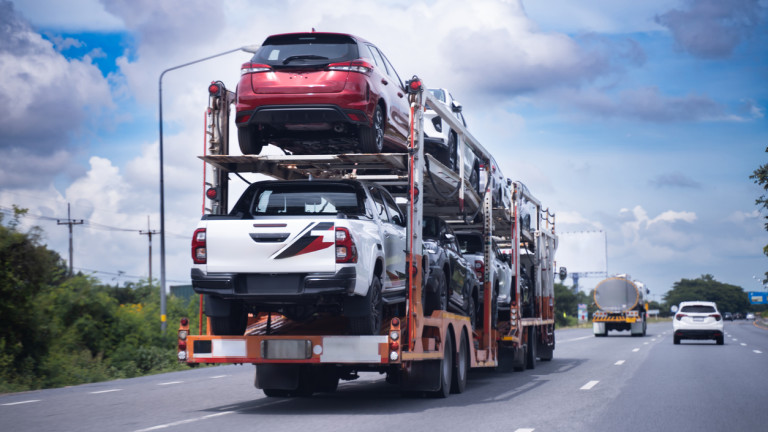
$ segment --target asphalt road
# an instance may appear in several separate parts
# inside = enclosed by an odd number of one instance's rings
[[[650,325],[646,338],[630,337],[628,333],[611,332],[608,338],[596,338],[586,329],[558,330],[554,360],[537,363],[536,369],[523,372],[498,373],[490,370],[472,371],[465,393],[444,399],[402,398],[398,389],[385,383],[382,375],[365,373],[356,381],[341,383],[336,393],[291,399],[267,398],[253,387],[252,365],[210,367],[149,377],[0,396],[0,429],[10,431],[246,431],[253,430],[284,431],[417,431],[633,431],[666,430],[683,431],[764,430],[768,422],[768,330],[758,328],[746,321],[725,322],[726,338],[724,347],[707,341],[687,341],[673,346],[670,322]]]

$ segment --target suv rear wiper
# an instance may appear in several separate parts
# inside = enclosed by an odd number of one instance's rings
[[[296,55],[294,56],[290,56],[283,60],[282,64],[285,65],[289,63],[294,60],[328,60],[328,57],[321,56],[315,55]]]

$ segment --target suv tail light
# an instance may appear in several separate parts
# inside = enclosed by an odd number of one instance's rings
[[[483,277],[485,269],[484,268],[484,262],[480,260],[476,260],[474,264],[474,268],[477,276],[479,280],[484,280],[484,277]]]
[[[708,316],[713,317],[716,319],[716,321],[720,321],[722,318],[720,314],[712,314]]]
[[[271,67],[267,65],[261,64],[248,63],[244,63],[241,67],[241,75],[244,75],[253,73],[268,72],[272,71]]]
[[[368,75],[372,72],[374,66],[365,61],[359,60],[354,61],[338,63],[333,63],[328,65],[328,70],[335,71],[345,71],[361,73]]]
[[[195,230],[192,241],[192,259],[195,264],[207,264],[206,232],[206,228],[200,228]]]
[[[679,321],[683,318],[682,317],[688,316],[685,314],[678,314],[674,317]]]
[[[335,243],[336,263],[357,263],[357,255],[356,246],[348,229],[341,227],[337,227],[335,230]]]

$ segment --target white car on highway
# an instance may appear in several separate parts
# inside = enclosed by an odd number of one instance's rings
[[[679,344],[682,339],[703,339],[705,340],[714,339],[718,345],[724,345],[723,319],[714,302],[704,301],[685,301],[673,310],[675,314],[673,321],[673,340],[674,344]]]

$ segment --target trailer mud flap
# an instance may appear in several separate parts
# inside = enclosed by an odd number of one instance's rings
[[[406,367],[402,369],[400,382],[402,391],[425,391],[434,392],[440,390],[441,386],[441,360],[430,360],[426,361],[416,361],[412,362]]]
[[[256,367],[255,380],[254,384],[256,388],[262,389],[266,388],[270,389],[285,390],[296,390],[299,385],[299,380],[302,364],[258,364]]]

